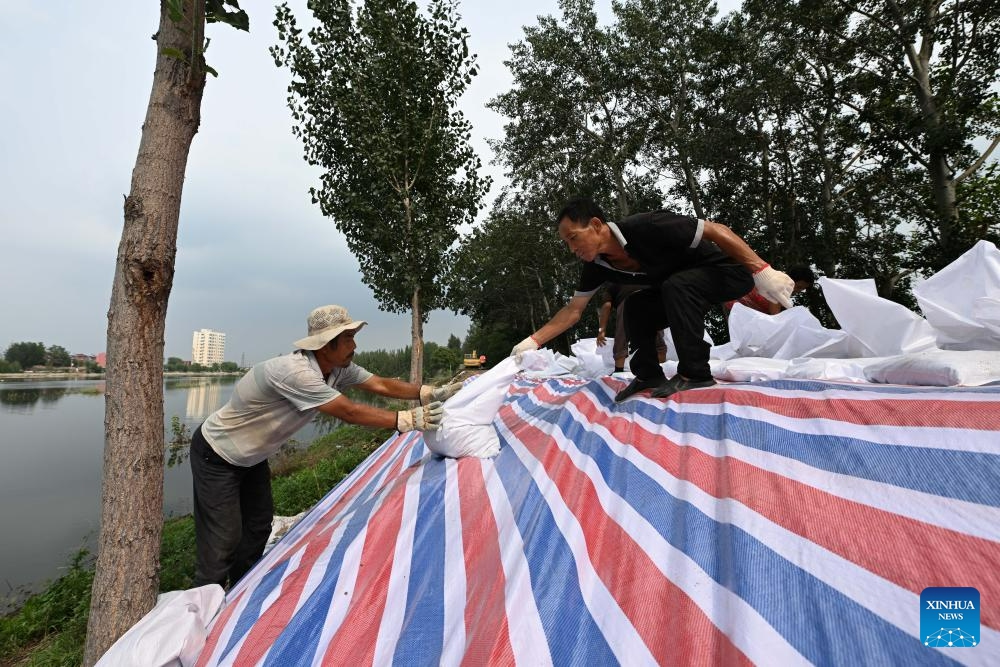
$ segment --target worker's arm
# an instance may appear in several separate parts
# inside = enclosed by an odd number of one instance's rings
[[[745,241],[725,225],[706,220],[704,223],[703,238],[715,243],[724,253],[747,268],[752,273],[756,273],[768,264],[754,252]]]
[[[751,272],[757,292],[771,302],[790,309],[793,305],[790,298],[794,287],[794,281],[784,273],[774,269],[750,248],[746,242],[726,226],[709,221],[704,221],[703,238],[714,243],[727,255],[747,268]]]
[[[419,399],[421,385],[407,382],[393,378],[386,378],[374,375],[363,382],[357,385],[357,387],[366,391],[383,396],[392,398],[409,399]]]
[[[612,307],[611,301],[604,301],[599,309],[599,327],[596,339],[596,343],[599,347],[606,344],[607,325]]]
[[[593,295],[575,296],[544,325],[530,336],[540,345],[553,339],[574,325],[580,320],[585,309]]]
[[[389,428],[404,432],[415,430],[437,430],[443,413],[442,405],[437,402],[407,410],[391,411],[351,401],[348,397],[341,395],[318,407],[319,411],[337,418],[347,423],[380,428]]]
[[[513,348],[511,354],[520,363],[522,353],[536,349],[565,331],[579,321],[593,294],[575,296],[544,325]]]
[[[352,401],[346,396],[342,394],[320,406],[319,411],[337,418],[347,423],[380,428],[396,429],[397,419],[397,412],[379,408]]]

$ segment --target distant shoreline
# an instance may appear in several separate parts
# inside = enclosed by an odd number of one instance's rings
[[[106,379],[106,375],[102,373],[93,373],[54,371],[35,371],[33,372],[7,373],[0,373],[0,382],[7,380],[29,380],[78,379],[83,380]],[[213,372],[209,371],[203,372],[188,372],[164,371],[163,377],[190,377],[209,376],[214,377],[241,376],[245,371],[227,372]]]

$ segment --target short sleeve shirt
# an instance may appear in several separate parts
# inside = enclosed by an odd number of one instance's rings
[[[629,216],[617,223],[607,223],[628,255],[639,262],[641,269],[635,272],[616,269],[601,258],[584,264],[576,291],[576,295],[591,295],[605,283],[628,283],[646,286],[658,285],[674,273],[698,266],[734,263],[715,244],[702,238],[704,230],[705,221],[663,210]]]
[[[202,433],[206,440],[223,459],[235,465],[248,467],[261,462],[277,451],[289,438],[312,419],[317,408],[341,395],[341,389],[364,382],[373,374],[353,363],[346,367],[334,369],[325,381],[313,352],[300,350],[291,354],[273,358],[257,364],[235,384],[233,395],[225,405],[208,417],[202,426]]]

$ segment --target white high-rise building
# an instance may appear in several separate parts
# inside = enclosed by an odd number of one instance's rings
[[[192,347],[192,362],[204,366],[210,366],[224,361],[226,334],[209,329],[202,329],[194,332]]]

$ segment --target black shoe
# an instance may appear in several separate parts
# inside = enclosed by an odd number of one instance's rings
[[[717,384],[713,378],[701,380],[692,380],[684,378],[680,375],[676,375],[658,386],[650,395],[654,398],[665,398],[670,396],[675,393],[687,390],[713,386]]]
[[[662,379],[644,380],[635,377],[626,387],[616,394],[614,401],[619,403],[639,392],[657,387],[662,383]]]

